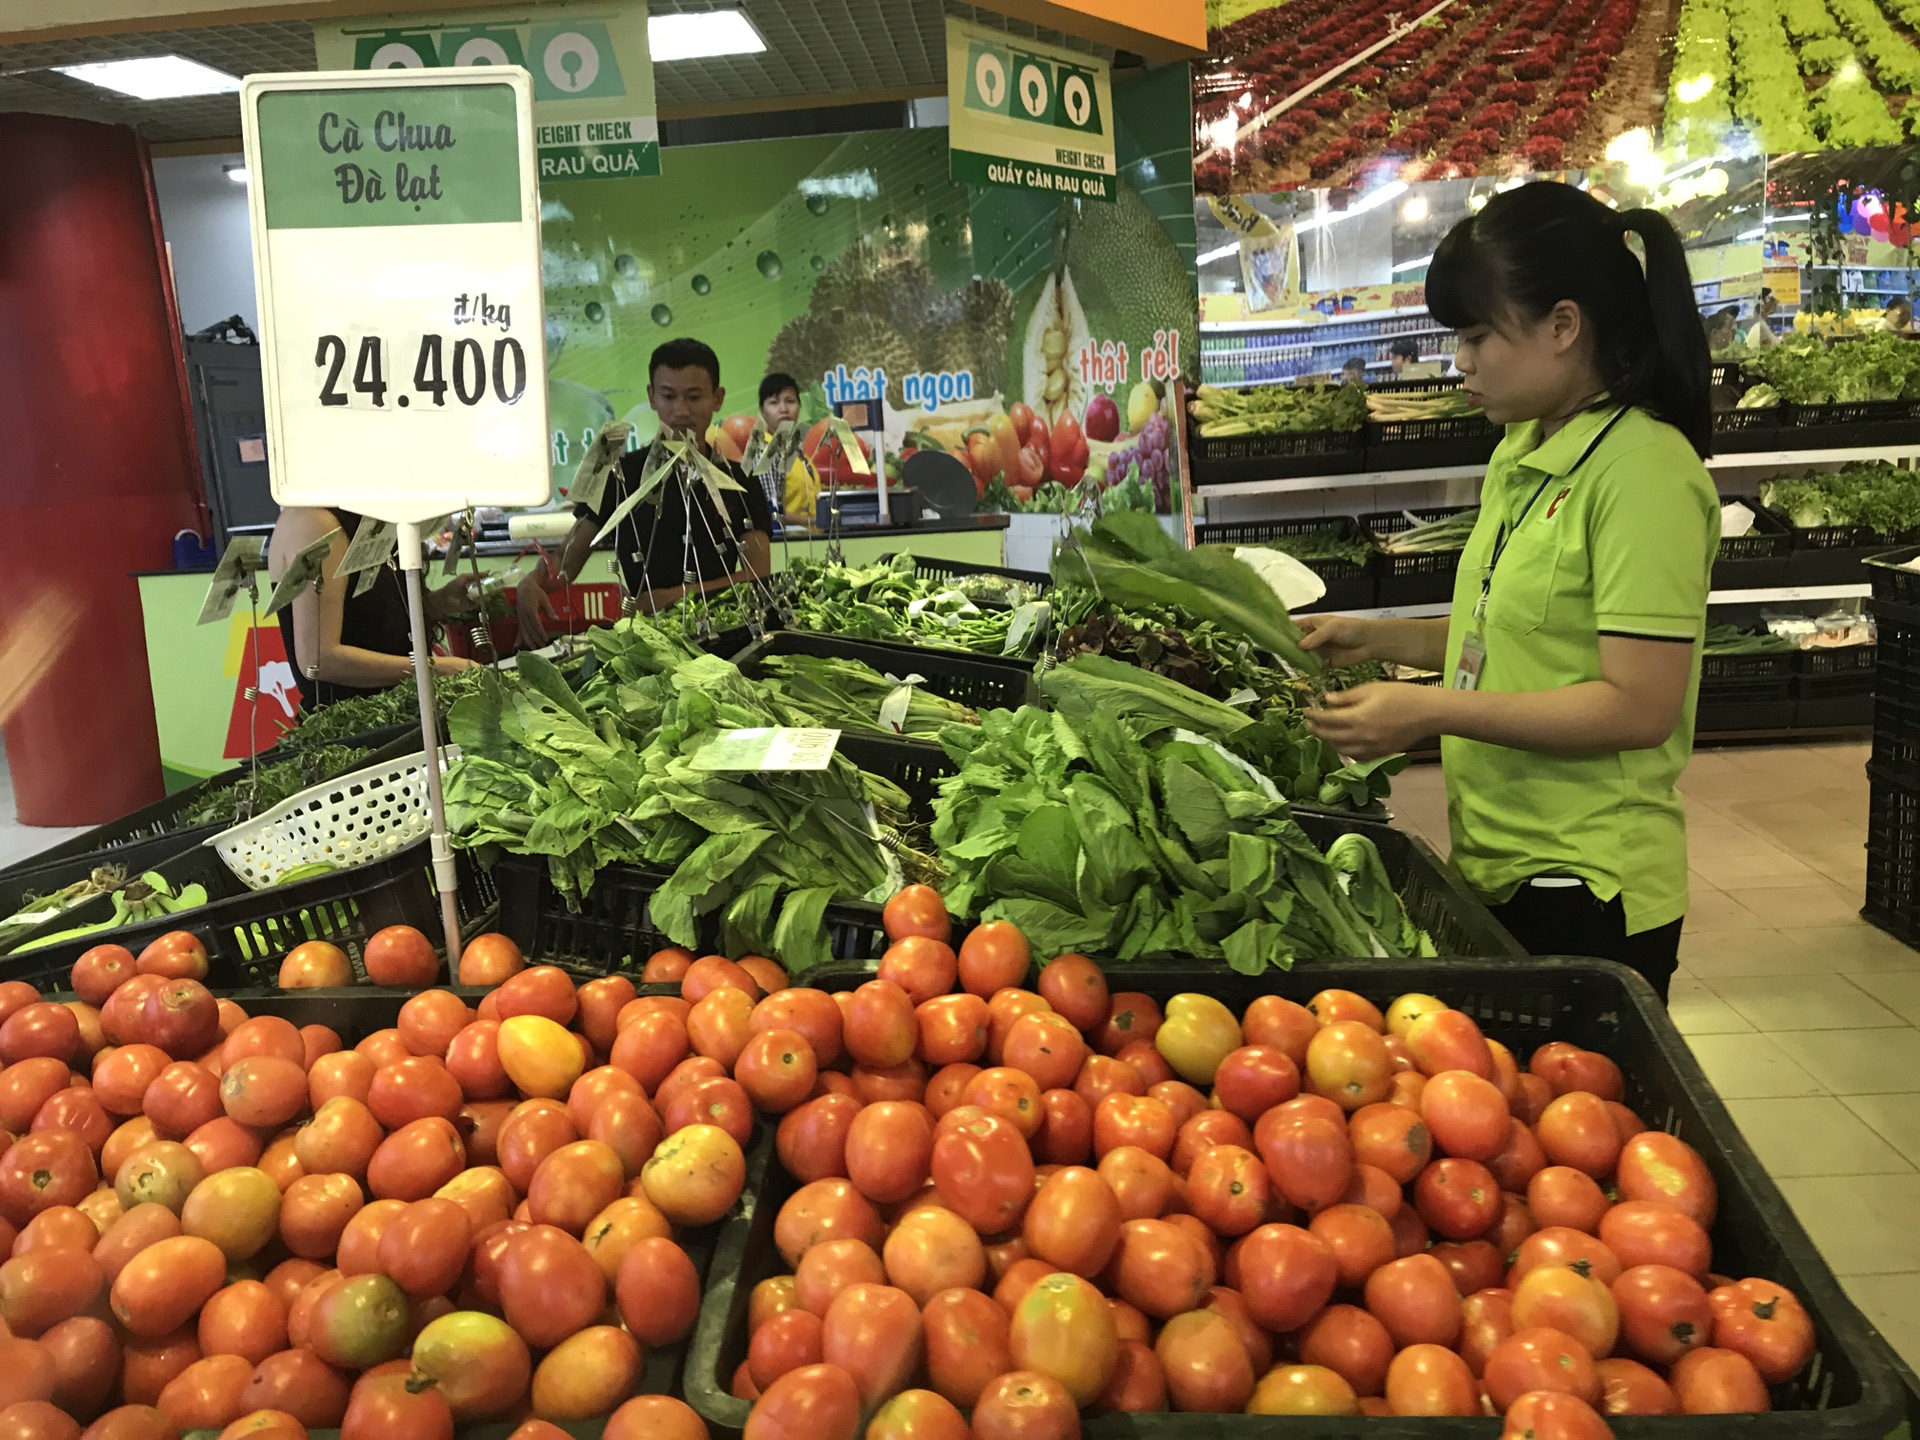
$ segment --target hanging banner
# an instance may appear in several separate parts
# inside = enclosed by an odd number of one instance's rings
[[[1112,202],[1116,199],[1116,165],[1110,66],[1092,55],[1041,44],[951,17],[947,19],[951,176],[955,182],[1041,191],[1054,195]]]
[[[274,498],[283,505],[341,506],[382,520],[417,523],[476,505],[537,505],[549,495],[539,200],[533,177],[531,86],[525,71],[467,69],[431,73],[332,73],[248,77],[241,92],[266,413]]]
[[[1214,215],[1230,233],[1239,236],[1239,257],[1248,309],[1258,311],[1277,310],[1298,303],[1300,292],[1299,246],[1293,222],[1276,223],[1239,196],[1208,197],[1205,201]]]
[[[372,17],[338,24],[314,23],[317,56],[320,69],[375,70],[520,65],[533,75],[535,136],[540,180],[633,178],[660,175],[658,132],[645,0],[603,0],[599,3],[544,3],[536,10],[489,9],[410,16]]]

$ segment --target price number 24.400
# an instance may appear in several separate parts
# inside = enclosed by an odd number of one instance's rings
[[[461,406],[476,406],[490,394],[501,403],[509,406],[520,401],[528,382],[526,360],[521,343],[511,335],[494,340],[490,355],[480,340],[466,336],[453,341],[431,332],[421,338],[413,370],[411,392],[403,389],[391,399],[397,408],[408,408],[417,394],[439,408],[447,405],[449,390]],[[339,335],[323,334],[318,339],[314,363],[321,373],[318,400],[322,407],[361,405],[388,409],[390,384],[387,378],[384,341],[376,335],[360,337],[349,374],[349,342]]]

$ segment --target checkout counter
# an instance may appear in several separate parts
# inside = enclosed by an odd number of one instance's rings
[[[196,624],[210,579],[208,571],[141,572],[138,581],[163,770],[169,792],[181,789],[273,745],[297,714],[297,692],[276,619],[268,618],[256,629],[244,600],[225,623]],[[848,564],[865,565],[897,551],[973,564],[1002,565],[1006,515],[981,515],[953,520],[927,520],[911,526],[850,526],[841,532],[841,550]],[[772,543],[772,564],[779,571],[798,559],[824,560],[827,537],[791,529]],[[512,542],[481,542],[479,564],[484,571],[506,570],[526,547]],[[617,577],[610,548],[591,555],[578,578],[580,584],[613,583]],[[244,699],[249,686],[258,689],[257,701]]]

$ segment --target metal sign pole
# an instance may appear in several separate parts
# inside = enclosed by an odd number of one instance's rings
[[[450,974],[457,972],[460,956],[460,923],[456,897],[456,869],[449,842],[442,785],[431,654],[428,645],[425,592],[423,580],[423,536],[420,524],[403,522],[398,525],[399,562],[404,573],[411,631],[413,670],[418,693],[422,737],[430,807],[430,847],[432,866],[440,900]]]

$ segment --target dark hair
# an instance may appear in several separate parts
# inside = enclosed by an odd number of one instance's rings
[[[680,338],[663,343],[652,352],[648,372],[649,385],[658,371],[663,368],[671,369],[704,368],[708,373],[716,390],[720,385],[720,363],[716,352],[704,342],[690,338]]]
[[[1388,356],[1401,357],[1417,361],[1421,355],[1418,343],[1410,338],[1402,338],[1394,341],[1388,347]]]
[[[1366,364],[1363,358],[1356,356],[1350,356],[1343,363],[1341,368],[1343,373],[1349,370],[1357,370],[1364,372]]]
[[[797,381],[790,375],[778,371],[765,376],[760,384],[758,402],[762,407],[768,401],[788,390],[794,391],[797,398],[800,388]]]
[[[1498,328],[1509,318],[1537,320],[1563,299],[1575,303],[1593,334],[1595,363],[1614,401],[1643,408],[1681,431],[1703,459],[1711,453],[1710,356],[1696,310],[1684,249],[1671,224],[1657,212],[1640,208],[1617,213],[1589,194],[1564,183],[1541,180],[1495,194],[1481,211],[1454,225],[1436,248],[1426,279],[1427,307],[1438,322],[1457,331],[1484,324]],[[1646,257],[1645,269],[1625,242],[1629,231],[1640,236]]]

